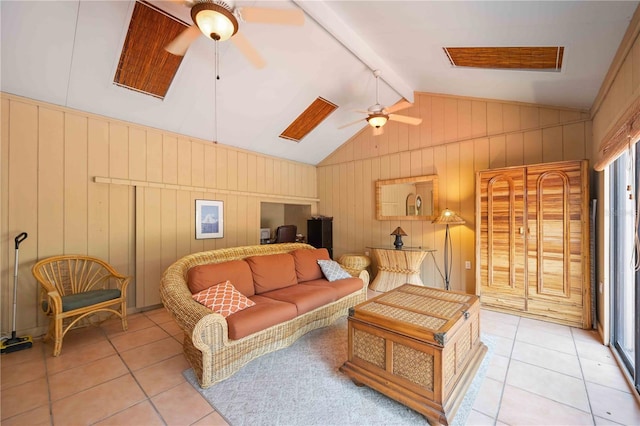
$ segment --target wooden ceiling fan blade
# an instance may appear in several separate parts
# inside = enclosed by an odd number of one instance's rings
[[[422,122],[421,118],[412,117],[408,116],[393,114],[389,114],[389,120],[403,123],[413,125],[418,125]]]
[[[384,132],[384,127],[378,127],[376,128],[374,127],[372,132],[373,136],[379,136],[383,134]]]
[[[353,125],[359,123],[365,119],[359,119],[359,120],[352,122],[346,124],[339,127],[338,128],[338,129],[342,129]]]
[[[260,69],[265,67],[266,63],[260,54],[243,34],[238,31],[231,39],[234,44],[240,51],[256,68]]]
[[[261,23],[285,25],[291,25],[302,26],[305,20],[304,13],[301,9],[276,9],[252,7],[240,7],[238,9],[242,20],[249,23]]]
[[[184,56],[192,43],[199,37],[201,33],[199,29],[196,25],[192,25],[186,29],[175,38],[166,46],[165,45],[165,50],[170,53],[179,56]]]
[[[414,105],[413,104],[403,99],[403,100],[391,106],[384,109],[385,114],[390,114],[410,107]]]

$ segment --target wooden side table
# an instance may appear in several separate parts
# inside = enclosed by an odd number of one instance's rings
[[[372,251],[377,263],[377,274],[370,286],[372,290],[380,292],[385,292],[396,288],[401,285],[406,283],[424,286],[420,276],[420,269],[423,261],[427,254],[435,252],[437,250],[417,247],[404,247],[399,250],[394,248],[374,247],[369,247]]]

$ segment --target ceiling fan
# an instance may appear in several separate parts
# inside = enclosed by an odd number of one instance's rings
[[[179,1],[191,8],[191,14],[194,24],[186,29],[165,47],[166,51],[178,56],[184,56],[192,43],[202,34],[215,41],[224,41],[230,39],[256,68],[264,68],[265,62],[259,53],[239,30],[239,22],[254,23],[261,23],[300,26],[304,24],[304,12],[299,9],[275,9],[251,7],[234,7],[234,1],[210,0],[173,0]]]
[[[414,104],[404,100],[390,107],[386,107],[380,104],[378,100],[378,81],[381,74],[380,70],[374,70],[373,74],[376,79],[376,102],[373,106],[369,107],[367,111],[360,110],[356,110],[356,112],[367,114],[366,120],[371,127],[373,127],[373,135],[376,136],[383,134],[383,126],[389,121],[395,121],[411,125],[418,125],[422,122],[421,118],[407,116],[395,114],[393,113],[410,107]],[[363,120],[361,119],[338,128],[341,129],[361,122]]]

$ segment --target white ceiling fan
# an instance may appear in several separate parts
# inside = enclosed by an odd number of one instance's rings
[[[190,1],[174,0],[182,3],[191,8],[191,14],[194,24],[186,29],[164,48],[167,52],[183,57],[192,43],[202,34],[215,41],[224,41],[230,39],[256,68],[262,68],[266,65],[264,59],[248,40],[239,30],[239,23],[261,23],[300,26],[304,24],[304,12],[299,9],[275,9],[251,7],[234,7],[234,1],[210,0],[200,0]]]
[[[395,114],[393,113],[410,107],[414,104],[404,100],[390,107],[386,107],[380,104],[378,100],[378,81],[381,74],[380,70],[374,70],[373,74],[376,79],[376,102],[373,106],[369,107],[367,111],[360,110],[356,110],[356,112],[367,114],[366,120],[371,127],[373,127],[373,135],[376,136],[383,134],[383,126],[389,121],[395,121],[411,125],[418,125],[422,122],[421,118],[407,116]],[[338,128],[341,129],[362,122],[362,118],[358,120],[344,125]]]

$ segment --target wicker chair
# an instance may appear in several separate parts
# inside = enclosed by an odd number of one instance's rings
[[[53,356],[59,356],[63,339],[67,332],[82,319],[90,315],[100,312],[108,312],[116,315],[121,318],[123,330],[127,330],[126,307],[126,293],[130,278],[120,274],[111,266],[102,260],[88,256],[80,255],[65,255],[47,258],[36,263],[32,269],[32,273],[41,285],[40,305],[50,320],[49,328],[45,340],[53,337],[54,343]]]

